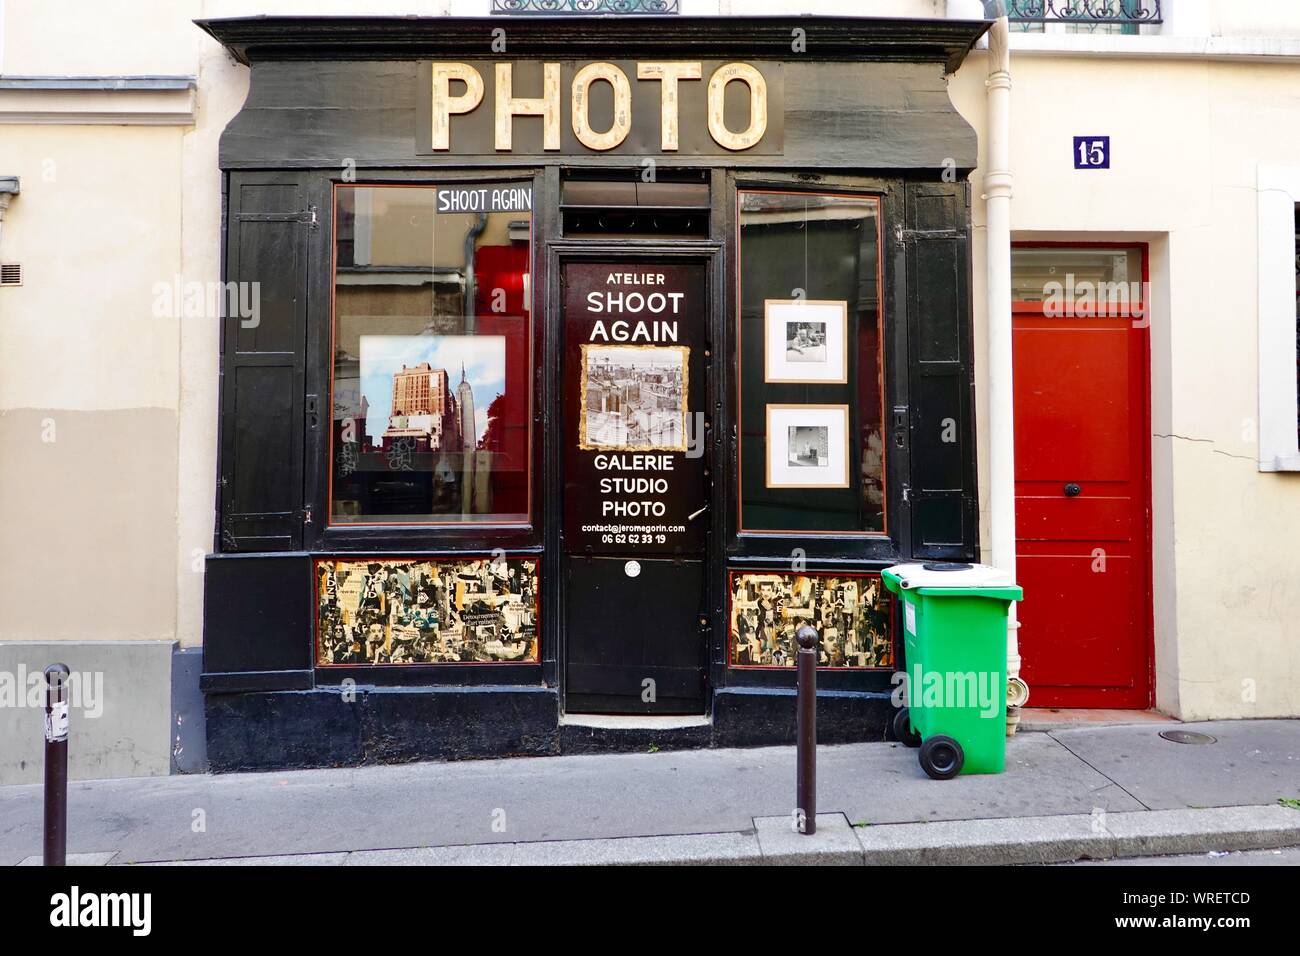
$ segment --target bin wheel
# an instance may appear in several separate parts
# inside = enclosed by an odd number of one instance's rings
[[[950,779],[958,775],[964,763],[964,753],[960,744],[953,738],[943,735],[937,735],[926,739],[922,745],[918,756],[920,765],[929,777],[938,780]]]
[[[893,720],[893,731],[895,738],[906,746],[912,748],[921,747],[922,739],[919,733],[912,728],[910,721],[908,708],[904,707],[897,711]]]

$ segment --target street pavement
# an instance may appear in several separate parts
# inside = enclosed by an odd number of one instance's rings
[[[818,808],[827,821],[819,840],[794,833],[795,845],[785,845],[794,801],[795,751],[790,747],[547,757],[247,774],[199,775],[75,782],[69,788],[68,852],[93,863],[239,860],[274,857],[280,862],[795,862],[813,846],[842,862],[1056,862],[1078,858],[1260,849],[1300,843],[1300,813],[1280,801],[1300,799],[1300,720],[1261,720],[1098,727],[1021,734],[1009,740],[1006,773],[933,782],[919,769],[915,752],[892,742],[823,747],[818,754]],[[42,792],[39,785],[0,787],[0,866],[29,861],[41,851]],[[1212,735],[1216,743],[1197,746],[1164,741],[1157,733],[1173,727]],[[906,825],[944,823],[928,830]],[[392,851],[367,858],[363,851]]]

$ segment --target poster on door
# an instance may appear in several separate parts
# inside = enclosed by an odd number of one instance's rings
[[[600,555],[649,554],[699,554],[704,547],[705,505],[702,353],[706,320],[703,266],[682,264],[569,263],[565,273],[565,531],[568,550]]]

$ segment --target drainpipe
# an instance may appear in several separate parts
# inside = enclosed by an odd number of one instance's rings
[[[986,210],[988,419],[989,423],[989,515],[992,564],[1016,577],[1016,557],[1013,376],[1010,260],[1012,175],[1010,169],[1010,60],[1008,44],[1009,25],[1003,0],[985,2],[985,13],[996,20],[988,33],[989,69],[987,80],[987,132],[983,198]],[[1021,707],[1028,701],[1028,687],[1019,675],[1018,625],[1015,602],[1011,602],[1008,617],[1007,648],[1007,735],[1017,732]]]
[[[488,218],[486,213],[479,213],[475,221],[466,232],[463,245],[465,258],[464,319],[465,334],[472,335],[477,333],[476,297],[477,289],[476,256],[477,240],[486,229]]]

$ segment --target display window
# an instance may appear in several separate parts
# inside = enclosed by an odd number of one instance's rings
[[[738,198],[739,270],[739,340],[740,526],[741,533],[882,534],[887,532],[880,292],[880,209],[875,196],[742,190]]]
[[[537,559],[472,556],[438,559],[401,558],[319,559],[316,563],[317,666],[377,665],[538,663],[540,659],[537,620],[539,589]]]
[[[525,525],[531,518],[531,419],[532,383],[530,280],[532,255],[531,190],[518,184],[459,184],[451,185],[339,185],[335,190],[332,401],[329,508],[331,525]]]
[[[794,669],[798,658],[797,630],[806,624],[818,633],[817,667],[849,670],[892,669],[895,663],[891,607],[879,574],[823,574],[760,571],[730,574],[729,667],[738,668]]]

